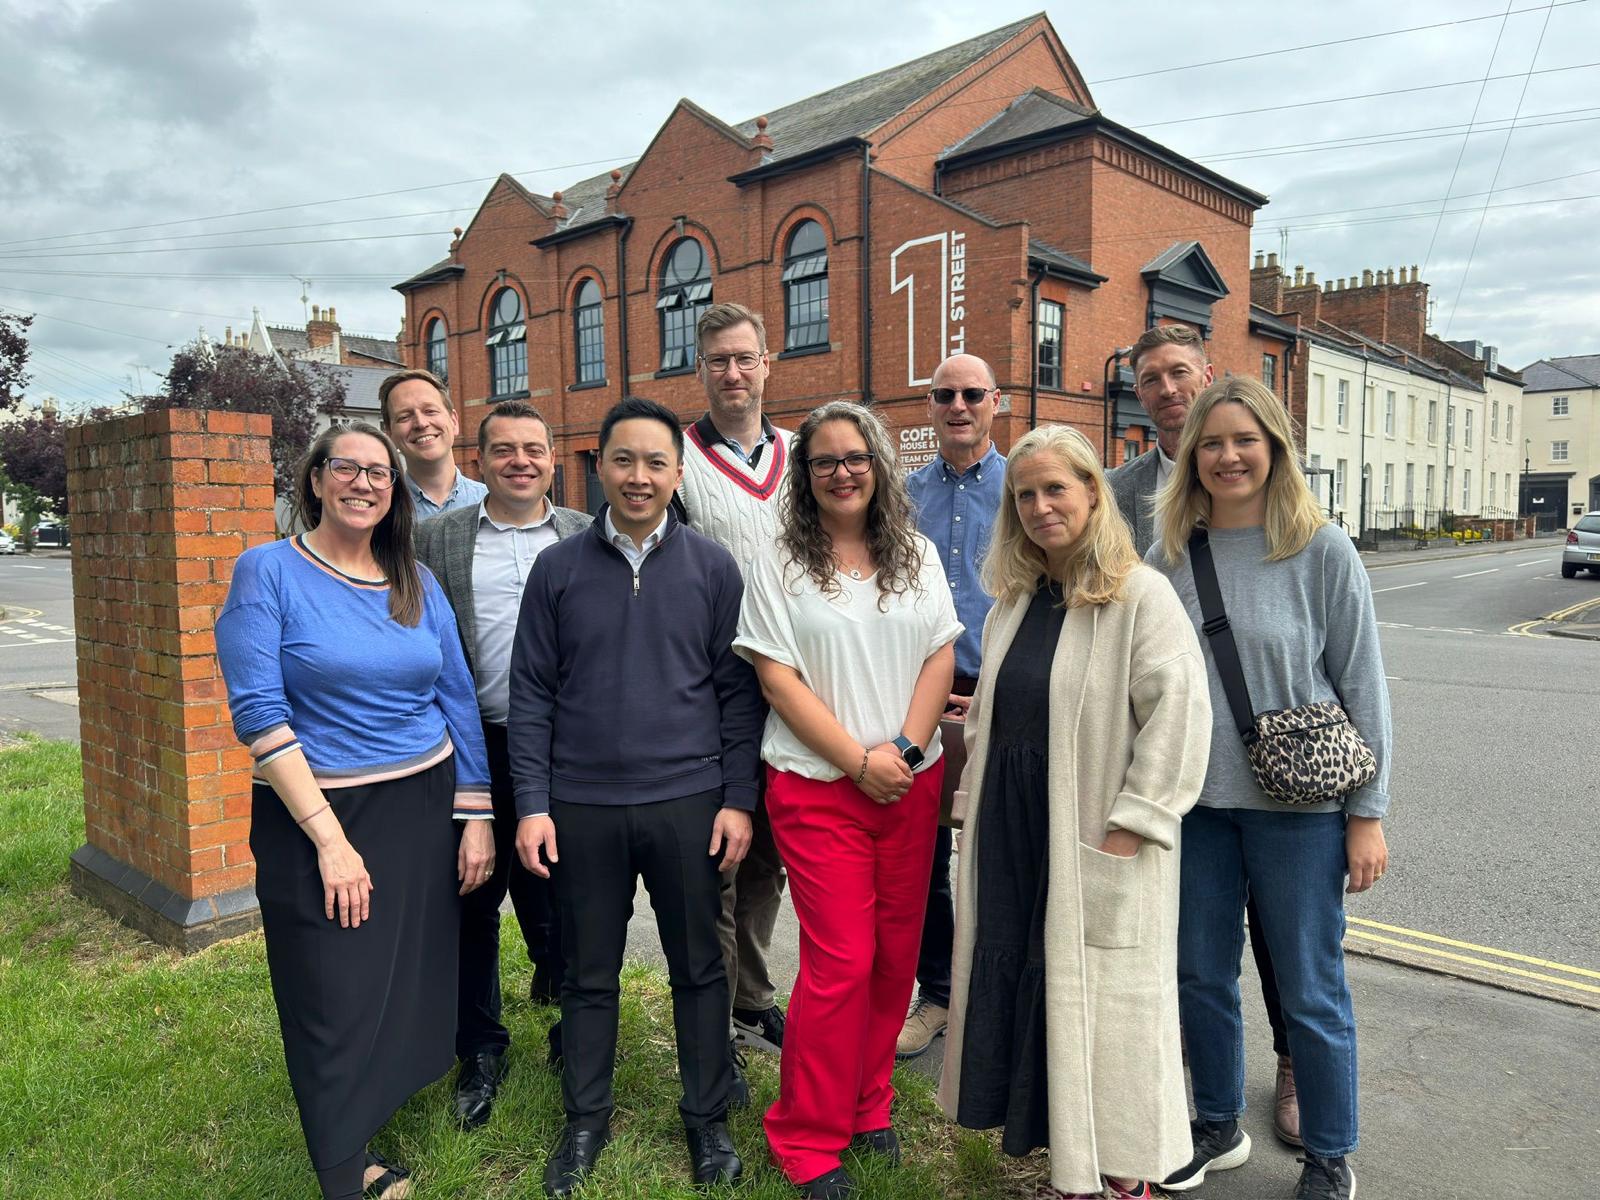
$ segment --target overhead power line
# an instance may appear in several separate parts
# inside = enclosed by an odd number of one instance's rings
[[[1534,6],[1505,13],[1497,13],[1373,33],[1326,40],[1307,44],[1202,61],[1196,63],[1154,69],[1088,81],[1090,86],[1094,86],[1247,61],[1293,53],[1386,38],[1491,20],[1502,20],[1506,17],[1545,10],[1547,6]],[[1560,7],[1587,2],[1587,0],[1560,0],[1551,7]]]

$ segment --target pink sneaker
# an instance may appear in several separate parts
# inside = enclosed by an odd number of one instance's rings
[[[1154,1194],[1148,1181],[1137,1181],[1131,1188],[1126,1188],[1121,1184],[1114,1180],[1106,1178],[1107,1189],[1105,1194],[1115,1200],[1151,1200]]]
[[[1100,1191],[1092,1193],[1066,1193],[1056,1189],[1047,1182],[1041,1182],[1035,1190],[1033,1200],[1103,1200],[1104,1192]]]

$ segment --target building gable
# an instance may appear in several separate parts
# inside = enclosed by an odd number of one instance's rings
[[[1192,325],[1209,339],[1212,329],[1212,305],[1229,294],[1229,289],[1199,241],[1189,241],[1176,244],[1145,266],[1141,272],[1149,290],[1148,326],[1156,326],[1164,318]]]

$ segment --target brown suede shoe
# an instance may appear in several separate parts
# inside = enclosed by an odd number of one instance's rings
[[[1274,1129],[1279,1139],[1293,1147],[1302,1147],[1303,1143],[1300,1135],[1300,1121],[1296,1086],[1291,1058],[1285,1056],[1279,1056],[1275,1084]]]

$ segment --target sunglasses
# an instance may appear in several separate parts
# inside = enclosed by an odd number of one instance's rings
[[[992,391],[998,390],[991,388],[970,387],[962,389],[942,388],[931,389],[930,396],[934,403],[941,405],[949,405],[959,396],[969,406],[974,406],[984,401]]]

